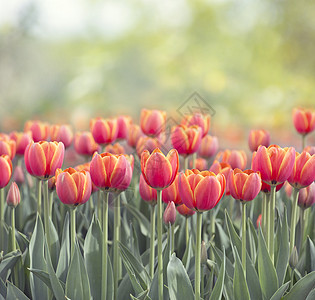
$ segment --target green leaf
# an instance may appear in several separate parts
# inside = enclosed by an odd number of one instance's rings
[[[270,299],[275,292],[277,291],[278,287],[278,280],[276,272],[266,247],[262,232],[259,226],[258,243],[258,267],[259,279],[264,299]]]
[[[59,237],[55,227],[51,219],[49,217],[49,225],[50,239],[50,243],[51,243],[49,248],[51,253],[51,260],[55,270],[56,266],[57,268],[58,259],[60,256],[60,248]]]
[[[225,218],[228,229],[228,234],[229,232],[230,239],[232,243],[237,249],[238,253],[241,253],[241,240],[237,233],[236,232],[232,222],[229,216],[227,211],[225,211]],[[233,246],[232,247],[233,249]]]
[[[315,298],[315,289],[313,289],[309,294],[306,299],[307,300],[314,300]]]
[[[42,270],[34,269],[29,269],[30,273],[31,272],[37,277],[52,291],[52,287],[50,279],[48,272]],[[65,287],[65,284],[61,281],[59,280],[60,283],[63,288]]]
[[[150,224],[147,218],[137,209],[130,205],[126,203],[121,204],[126,207],[126,208],[137,220],[139,224],[141,232],[143,235],[149,237],[150,235]]]
[[[236,247],[234,247],[233,251],[235,263],[234,275],[233,280],[233,292],[235,300],[250,300],[250,297],[248,288],[244,275],[243,267],[242,266],[239,255],[237,251]]]
[[[43,225],[41,219],[39,215],[37,215],[34,231],[30,241],[30,247],[29,245],[30,253],[30,269],[36,269],[40,270],[47,271],[47,267],[46,262],[44,256],[44,243],[45,241]],[[33,299],[42,299],[43,295],[47,295],[48,289],[46,285],[38,278],[35,278],[33,274],[30,274],[30,284],[32,296]]]
[[[313,242],[308,236],[307,238],[306,245],[305,262],[305,268],[307,273],[309,273],[313,271],[315,271],[315,247]]]
[[[192,236],[189,236],[188,246],[186,247],[182,261],[187,271],[189,269],[191,258],[193,257],[192,244]]]
[[[280,225],[280,229],[281,235],[280,244],[279,248],[277,261],[276,268],[279,285],[283,284],[287,268],[289,259],[289,236],[287,218],[286,210],[285,209],[283,216],[283,218],[282,225]]]
[[[213,290],[210,297],[210,300],[215,300],[220,299],[222,298],[223,286],[224,288],[225,263],[226,259],[225,258],[225,249],[223,249],[223,257],[218,277]]]
[[[8,280],[7,293],[6,300],[29,300],[29,299],[23,292],[10,282]]]
[[[20,250],[16,250],[9,253],[4,256],[3,259],[0,264],[0,280],[1,278],[4,282],[5,281],[7,276],[7,272],[12,268],[13,268],[16,263],[21,256],[21,254]]]
[[[280,300],[282,297],[284,293],[285,293],[289,286],[290,282],[286,282],[288,283],[283,284],[275,293],[270,300]]]
[[[4,297],[3,298],[4,300],[7,294],[7,289],[2,279],[0,277],[0,296]]]
[[[66,296],[71,299],[82,300],[90,299],[90,288],[87,273],[81,253],[76,242],[74,253],[70,265],[66,282]]]
[[[301,279],[295,284],[287,295],[283,297],[283,300],[289,300],[306,299],[309,294],[315,286],[315,271],[313,271]]]
[[[178,259],[174,253],[171,257],[167,267],[167,279],[169,291],[169,296],[171,300],[182,299],[194,299],[194,294],[192,286],[186,271],[180,259]]]
[[[98,221],[94,215],[89,229],[86,236],[84,246],[84,254],[85,264],[90,284],[91,292],[91,296],[95,299],[101,299],[101,292],[102,270],[102,264],[100,263],[102,260],[102,231],[100,225]],[[107,285],[108,289],[112,285]]]

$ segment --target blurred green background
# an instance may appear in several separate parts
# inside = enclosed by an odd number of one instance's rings
[[[21,130],[26,119],[40,119],[55,123],[70,123],[78,129],[87,129],[90,117],[129,114],[137,121],[142,107],[163,109],[175,118],[179,118],[177,110],[195,90],[217,111],[212,120],[212,133],[220,137],[222,146],[233,147],[247,143],[247,136],[250,128],[264,128],[271,131],[272,143],[299,145],[298,137],[294,130],[291,119],[291,111],[294,106],[315,107],[314,93],[315,89],[315,1],[275,0],[158,0],[110,0],[106,1],[88,0],[35,0],[1,0],[0,21],[0,131]],[[314,144],[314,133],[308,142]]]

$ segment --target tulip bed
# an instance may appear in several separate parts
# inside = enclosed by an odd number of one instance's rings
[[[303,150],[300,154],[292,147],[283,148],[277,145],[270,145],[270,134],[264,130],[251,130],[249,137],[251,156],[242,150],[219,150],[218,138],[208,135],[211,117],[198,112],[183,119],[180,125],[175,126],[167,138],[165,130],[166,112],[142,109],[139,126],[127,116],[109,119],[98,118],[91,120],[89,131],[73,133],[69,125],[51,125],[38,121],[28,121],[23,131],[0,135],[0,299],[70,299],[74,300],[99,299],[195,299],[278,300],[315,299],[315,148],[307,145],[306,136],[315,130],[315,113],[302,109],[293,109],[293,123],[302,140]]]

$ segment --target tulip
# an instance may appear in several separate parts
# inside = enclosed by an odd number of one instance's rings
[[[261,145],[268,147],[270,144],[270,135],[268,131],[264,130],[251,130],[249,134],[248,143],[249,143],[249,147],[252,152],[257,151],[258,147]]]
[[[16,183],[14,181],[11,185],[7,195],[6,201],[8,206],[14,208],[20,203],[20,192],[18,187]]]
[[[315,154],[315,146],[308,146],[304,148],[304,152],[305,151],[307,152],[311,155]]]
[[[173,183],[168,187],[162,190],[162,201],[166,203],[173,202],[174,202],[175,205],[180,205],[181,203],[181,201],[178,190],[178,175],[177,175]]]
[[[75,134],[74,141],[74,147],[77,153],[83,155],[90,156],[94,154],[94,152],[96,152],[100,150],[100,146],[96,143],[91,133],[86,131],[82,131],[84,132],[78,132]]]
[[[139,138],[143,136],[143,134],[139,125],[133,124],[132,123],[128,129],[128,132],[127,141],[129,145],[130,146],[134,148],[135,148],[139,139]],[[141,156],[141,153],[140,154]]]
[[[73,138],[73,133],[71,127],[68,125],[52,125],[50,129],[51,141],[63,142],[65,148],[67,148],[71,145]]]
[[[310,207],[315,204],[315,184],[313,181],[313,183],[306,187],[307,188],[302,188],[300,191],[298,199],[298,204],[301,208],[306,209]]]
[[[15,156],[16,152],[16,142],[13,140],[6,140],[0,139],[0,155],[8,155],[12,161]]]
[[[157,194],[156,190],[150,187],[146,182],[142,174],[140,175],[139,188],[139,193],[141,197],[141,199],[147,202],[153,206],[157,203]]]
[[[203,158],[197,158],[195,161],[195,169],[198,169],[200,171],[206,170],[208,167],[207,161]],[[192,162],[191,160],[189,163],[190,168],[192,168],[193,163]]]
[[[294,108],[292,114],[294,126],[298,133],[305,135],[311,133],[315,128],[315,112],[309,110],[298,108]]]
[[[96,143],[104,145],[105,144],[113,143],[116,139],[117,138],[118,130],[117,120],[115,119],[111,119],[95,118],[97,119],[92,119],[90,122],[90,130]]]
[[[177,206],[177,211],[182,215],[186,217],[187,217],[191,216],[195,214],[195,210],[190,209],[184,204],[180,204],[182,205]]]
[[[10,157],[7,155],[4,154],[0,156],[0,189],[3,189],[9,182],[11,178],[12,174],[12,163]]]
[[[106,145],[106,148],[105,146],[104,151],[110,153],[114,154],[118,155],[116,154],[121,154],[125,153],[125,150],[123,146],[118,143],[113,144],[115,145],[110,144]]]
[[[208,159],[215,155],[218,150],[218,148],[219,146],[217,137],[208,135],[207,135],[203,138],[202,138],[200,147],[198,151],[198,154],[202,157]]]
[[[13,179],[13,181],[17,183],[19,186],[23,184],[25,181],[25,176],[23,170],[21,166],[17,165],[14,170]]]
[[[218,161],[216,159],[210,167],[209,171],[214,173],[217,174],[221,173],[222,174],[225,176],[226,181],[228,181],[228,176],[229,178],[231,168],[230,164],[229,164],[225,162],[221,162],[221,163]],[[225,195],[230,195],[229,187],[227,184],[225,190]]]
[[[83,170],[90,173],[90,162],[89,162],[75,166],[74,170],[75,169],[77,171],[83,171]],[[92,183],[92,189],[91,194],[92,194],[97,191],[99,190],[93,182]]]
[[[45,122],[37,121],[27,121],[25,124],[24,128],[24,132],[26,132],[31,131],[32,135],[32,138],[34,142],[44,141],[48,139],[49,131],[49,124]]]
[[[168,202],[167,206],[164,212],[163,217],[164,222],[167,226],[170,223],[172,226],[175,223],[176,219],[176,212],[175,203],[173,201],[169,201],[171,202]]]
[[[227,150],[223,151],[222,153],[222,151],[217,154],[216,159],[222,162],[228,163],[232,168],[233,169],[237,168],[242,170],[245,169],[247,162],[247,157],[245,152],[241,150]]]
[[[117,119],[117,124],[118,128],[117,139],[127,139],[129,129],[132,124],[132,120],[130,116],[119,116]]]
[[[10,139],[15,141],[16,145],[16,154],[21,156],[24,155],[25,150],[27,146],[32,140],[32,134],[30,131],[26,132],[18,132],[14,131],[10,133]]]
[[[201,136],[202,132],[200,127],[196,125],[190,126],[189,127],[184,125],[178,125],[172,129],[171,138],[172,143],[174,148],[178,151],[179,154],[185,157],[189,155],[197,152],[200,146],[201,142]]]
[[[142,131],[145,135],[152,136],[158,136],[164,129],[166,121],[166,112],[164,111],[156,110],[152,110],[142,109],[140,117],[140,126]]]
[[[139,157],[141,157],[141,155],[144,150],[148,150],[150,152],[154,151],[154,149],[159,148],[161,144],[158,138],[149,137],[145,136],[141,136],[138,140],[137,144],[136,145],[136,151]]]
[[[27,170],[31,175],[43,180],[46,180],[55,175],[56,170],[61,167],[63,162],[64,156],[64,146],[62,142],[49,142],[43,141],[34,143],[33,140],[27,147],[24,154],[25,164]]]
[[[195,113],[195,114],[187,116],[182,122],[183,125],[191,126],[194,125],[201,127],[202,131],[202,138],[203,138],[207,135],[210,128],[210,116],[208,115],[204,115],[200,113]]]

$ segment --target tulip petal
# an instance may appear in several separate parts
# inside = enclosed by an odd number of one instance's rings
[[[187,178],[184,173],[181,173],[177,176],[179,176],[178,181],[178,188],[181,200],[188,208],[193,209],[195,208],[193,193],[191,189],[190,185]]]
[[[301,172],[300,183],[302,186],[306,186],[310,185],[314,180],[315,182],[315,155],[312,155],[308,160],[304,166]]]
[[[34,143],[30,148],[28,158],[31,171],[34,176],[42,177],[45,175],[46,167],[46,158],[43,149],[40,144],[36,143]]]
[[[95,154],[92,159],[90,166],[90,170],[91,178],[93,182],[97,187],[104,188],[107,180],[107,176],[106,171],[104,166],[103,161],[100,155],[99,154]]]
[[[61,168],[64,158],[64,150],[65,152],[64,144],[61,142],[59,142],[57,146],[57,147],[52,146],[52,147],[54,150],[53,155],[50,161],[49,167],[49,171],[48,175],[52,176],[55,172],[57,168]]]
[[[171,149],[173,150],[170,150],[166,157],[170,163],[171,165],[172,170],[172,174],[170,182],[170,184],[172,184],[176,177],[179,167],[179,158],[178,153],[175,149]]]
[[[110,186],[114,188],[119,188],[121,183],[124,181],[127,170],[127,165],[128,163],[125,157],[126,156],[120,155],[122,156],[119,156],[112,172],[110,176]]]
[[[252,200],[257,196],[261,189],[261,181],[260,176],[256,173],[251,173],[247,178],[243,186],[242,192],[242,196],[241,200],[247,201],[251,201]]]
[[[272,167],[269,156],[267,150],[267,148],[263,146],[260,146],[253,160],[253,170],[256,171],[260,171],[262,180],[264,180],[266,182],[270,182],[272,177]]]
[[[75,182],[72,177],[68,172],[62,172],[58,177],[56,184],[56,191],[59,198],[64,204],[73,205],[76,203],[78,194],[77,188]]]
[[[295,160],[295,149],[292,147],[290,147],[286,152],[284,157],[279,168],[278,173],[276,179],[277,183],[281,183],[287,180],[291,174],[292,171],[294,166]]]

